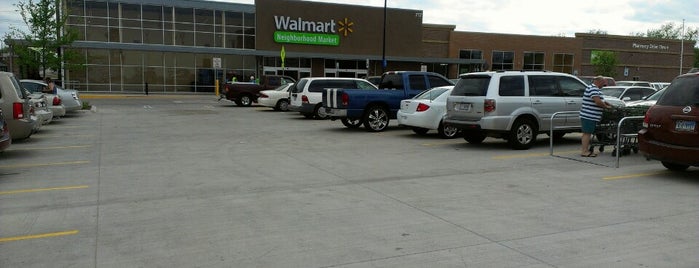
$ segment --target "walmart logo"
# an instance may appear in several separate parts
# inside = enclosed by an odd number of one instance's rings
[[[340,41],[340,34],[347,38],[353,31],[354,22],[347,18],[338,22],[333,19],[329,21],[308,21],[300,17],[293,19],[288,16],[274,16],[276,30],[274,34],[274,42],[281,43],[305,44],[312,45],[338,46]]]
[[[354,22],[349,21],[349,19],[348,18],[344,18],[344,21],[339,21],[338,23],[339,27],[340,25],[339,32],[343,34],[344,37],[346,37],[351,33],[353,33],[353,29],[351,28],[354,24]]]

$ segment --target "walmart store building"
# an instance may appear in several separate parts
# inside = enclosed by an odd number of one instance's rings
[[[255,5],[193,0],[63,0],[69,15],[69,25],[80,33],[72,48],[84,55],[86,69],[64,71],[66,86],[85,91],[106,92],[142,92],[147,85],[150,92],[212,92],[215,79],[245,81],[264,74],[283,74],[298,78],[313,76],[361,77],[379,75],[384,70],[382,58],[386,59],[386,70],[426,70],[440,73],[455,79],[459,73],[474,71],[512,69],[549,70],[581,75],[594,75],[589,59],[597,51],[609,50],[617,52],[620,63],[618,80],[642,80],[667,81],[679,74],[680,40],[660,40],[632,37],[580,34],[575,37],[554,37],[467,32],[454,31],[454,25],[423,24],[421,10],[388,8],[387,14],[384,51],[383,8],[289,0],[256,0]],[[684,48],[684,68],[689,69],[693,59],[693,43],[686,42]]]

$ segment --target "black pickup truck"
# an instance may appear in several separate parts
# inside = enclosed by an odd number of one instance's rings
[[[294,79],[288,76],[276,75],[261,76],[259,84],[250,82],[240,82],[226,83],[220,96],[219,100],[224,98],[234,102],[239,106],[251,106],[253,102],[257,102],[260,91],[274,89],[282,85],[285,85],[291,83],[295,83]]]

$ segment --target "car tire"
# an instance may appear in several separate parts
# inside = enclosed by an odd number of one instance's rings
[[[525,118],[521,118],[516,120],[512,127],[507,139],[509,144],[513,149],[518,150],[525,150],[531,148],[535,142],[538,132],[537,126],[530,120]]]
[[[661,160],[662,165],[668,169],[674,171],[683,171],[688,169],[690,167],[687,165],[678,164],[662,161]]]
[[[288,111],[289,101],[286,99],[280,99],[275,106],[275,110],[280,111]]]
[[[236,102],[237,105],[247,107],[251,106],[253,101],[251,97],[251,96],[246,94],[241,96],[239,101]]]
[[[463,132],[463,136],[464,140],[471,144],[479,144],[483,142],[487,136],[483,133],[478,131],[466,131],[468,132]]]
[[[329,115],[325,113],[323,109],[322,104],[318,104],[314,109],[313,115],[315,119],[328,119],[329,117]]]
[[[373,132],[380,132],[384,130],[388,127],[390,119],[389,120],[389,115],[385,108],[381,106],[371,106],[365,113],[363,122],[364,126],[368,131]]]
[[[423,135],[428,134],[426,133],[430,130],[426,128],[414,127],[413,126],[412,131],[415,133],[419,135]]]
[[[360,127],[363,123],[362,119],[358,118],[354,119],[348,118],[342,118],[341,120],[342,124],[348,128],[352,129],[356,129]]]
[[[460,131],[456,127],[444,124],[444,122],[440,122],[440,124],[438,128],[438,133],[441,138],[449,139],[457,137]]]

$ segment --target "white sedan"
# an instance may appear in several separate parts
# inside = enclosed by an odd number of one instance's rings
[[[460,131],[455,127],[443,124],[443,119],[446,114],[446,101],[454,86],[444,86],[442,87],[437,87],[424,91],[411,99],[401,100],[400,109],[397,113],[397,120],[400,125],[411,127],[414,132],[418,134],[425,134],[430,130],[437,130],[439,134],[442,138],[456,138]]]
[[[268,107],[272,107],[274,110],[281,111],[288,111],[289,101],[289,95],[288,91],[294,83],[288,83],[290,84],[283,85],[273,90],[268,90],[260,91],[260,94],[257,100],[258,104]]]

